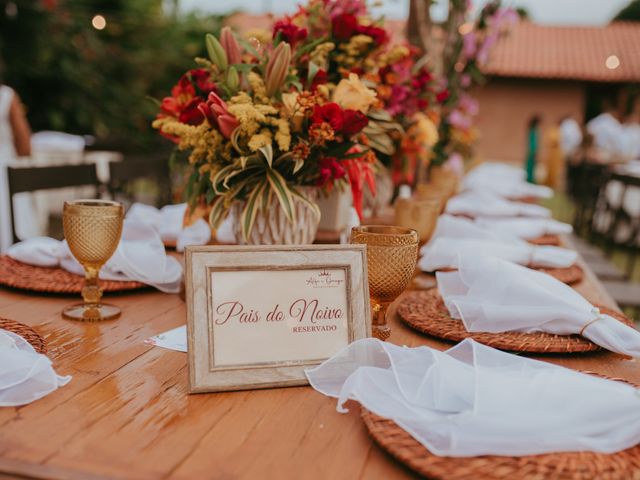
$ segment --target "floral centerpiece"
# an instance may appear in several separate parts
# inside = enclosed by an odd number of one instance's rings
[[[437,92],[435,79],[424,61],[420,56],[417,48],[406,43],[399,43],[388,47],[375,56],[375,68],[365,74],[365,78],[375,85],[384,110],[404,129],[404,134],[396,132],[390,136],[394,143],[391,154],[385,164],[392,167],[394,184],[404,183],[413,184],[416,179],[416,174],[422,167],[426,168],[431,158],[431,150],[438,139],[437,125],[439,120],[438,104],[446,98],[447,92]]]
[[[256,218],[273,214],[272,204],[287,220],[287,228],[298,228],[296,213],[302,206],[318,220],[320,213],[313,199],[315,189],[330,189],[339,184],[351,184],[355,208],[361,207],[363,181],[372,177],[371,166],[375,158],[364,142],[362,131],[369,122],[367,115],[377,95],[362,84],[356,74],[342,79],[331,90],[326,88],[326,81],[309,71],[304,72],[294,66],[300,57],[309,53],[299,41],[300,34],[276,35],[271,43],[254,46],[238,38],[226,27],[219,40],[208,34],[206,40],[209,59],[197,59],[200,67],[186,73],[163,102],[153,126],[177,144],[177,148],[189,152],[190,175],[186,191],[191,207],[204,204],[210,207],[210,224],[216,228],[233,208],[239,209],[239,218],[235,219],[243,242],[260,242],[251,236]],[[311,242],[314,232],[303,239]]]
[[[459,25],[456,23],[457,19],[464,20],[470,9],[470,4],[462,0],[458,0],[452,4],[456,12],[450,15],[450,33],[443,57],[443,75],[449,95],[444,102],[442,114],[442,121],[439,129],[440,139],[436,146],[434,163],[439,165],[451,158],[469,160],[473,154],[473,144],[478,135],[473,123],[479,110],[477,101],[469,94],[470,88],[485,81],[481,68],[489,59],[490,53],[500,37],[519,19],[515,10],[501,7],[501,0],[494,0],[486,4],[481,10],[475,21],[468,21]]]

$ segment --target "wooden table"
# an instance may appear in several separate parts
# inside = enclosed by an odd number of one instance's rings
[[[155,479],[164,478],[204,479],[269,478],[372,479],[407,478],[413,475],[371,442],[359,417],[359,407],[352,401],[350,412],[343,416],[335,411],[336,402],[306,387],[210,394],[188,395],[186,389],[187,377],[186,354],[146,345],[144,339],[185,323],[185,306],[178,296],[152,291],[109,298],[124,309],[121,320],[99,324],[80,323],[62,320],[59,311],[76,298],[35,295],[0,289],[0,315],[31,325],[44,335],[49,345],[49,355],[59,373],[74,375],[69,384],[43,399],[21,408],[0,408],[0,472],[34,477]],[[543,357],[554,363],[640,382],[640,371],[637,362],[612,353]],[[439,349],[447,348],[447,344],[420,335],[400,324],[392,310],[392,343],[413,346],[426,344]],[[577,289],[593,302],[614,307],[613,301],[589,272]]]

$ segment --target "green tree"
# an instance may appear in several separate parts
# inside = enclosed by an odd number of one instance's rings
[[[616,15],[613,20],[616,21],[640,21],[640,0],[633,0]]]
[[[51,129],[80,134],[88,134],[117,143],[122,148],[140,148],[155,142],[157,136],[148,125],[158,109],[148,97],[162,98],[183,72],[193,66],[193,56],[204,55],[202,38],[205,32],[217,33],[221,25],[221,17],[180,16],[163,12],[162,0],[21,0],[15,1],[0,0],[0,55],[5,61],[5,81],[19,92],[28,110],[28,116],[34,130]],[[106,24],[100,30],[102,17]]]

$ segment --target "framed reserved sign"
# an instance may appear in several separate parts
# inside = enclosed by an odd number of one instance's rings
[[[186,247],[185,264],[189,382],[191,393],[202,392],[264,388],[307,384],[304,369],[322,362],[355,340],[371,335],[365,245],[313,245],[307,246],[212,246]]]

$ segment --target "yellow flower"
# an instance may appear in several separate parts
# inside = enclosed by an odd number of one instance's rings
[[[358,110],[366,114],[371,106],[375,104],[377,100],[377,96],[376,92],[366,87],[355,73],[350,73],[348,79],[342,79],[337,86],[333,93],[333,101],[339,104],[342,108],[349,109]]]
[[[412,125],[411,132],[415,137],[417,142],[423,145],[430,147],[434,146],[437,142],[439,137],[438,134],[438,130],[436,124],[426,115],[422,113],[416,113],[413,118],[415,123]]]
[[[311,62],[315,63],[319,67],[326,70],[327,69],[329,53],[335,49],[335,44],[331,42],[326,42],[316,46],[309,56]]]
[[[256,134],[251,137],[248,143],[248,147],[249,147],[251,151],[256,151],[260,148],[272,143],[272,136],[271,132],[266,128],[262,128],[260,132]]]

